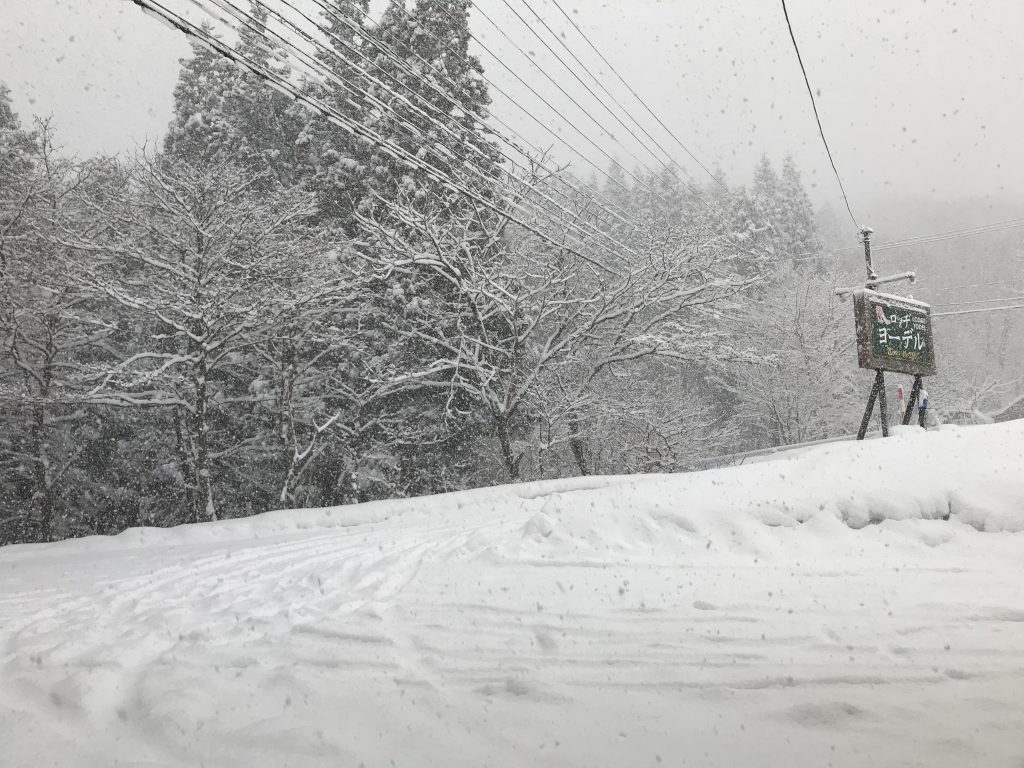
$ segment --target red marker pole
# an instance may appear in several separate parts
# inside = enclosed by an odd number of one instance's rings
[[[898,397],[899,419],[899,423],[903,423],[903,419],[905,415],[905,409],[904,390],[902,385],[899,385],[897,389]]]

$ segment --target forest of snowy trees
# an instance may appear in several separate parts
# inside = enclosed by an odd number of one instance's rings
[[[317,81],[290,73],[286,57],[266,45],[267,10],[254,6],[235,48],[362,129],[350,131],[205,47],[183,62],[174,97],[174,116],[162,145],[119,157],[71,158],[60,150],[59,126],[15,115],[8,92],[0,86],[0,545],[250,515],[276,508],[329,505],[440,492],[503,482],[584,474],[674,471],[716,454],[846,434],[860,415],[850,308],[832,297],[838,276],[828,271],[813,209],[794,162],[760,162],[749,187],[693,183],[674,168],[658,174],[612,166],[604,181],[581,182],[540,155],[527,165],[510,166],[490,134],[487,89],[480,62],[471,54],[466,0],[393,0],[376,24],[368,20],[368,0],[335,0],[321,21],[329,35],[315,56],[329,76]]]

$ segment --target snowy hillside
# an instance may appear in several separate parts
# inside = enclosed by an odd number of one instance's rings
[[[755,465],[679,476],[585,478],[319,511],[277,512],[246,520],[0,550],[0,752],[4,766],[655,766],[1021,766],[1024,745],[1024,421],[993,426],[904,433],[890,440],[834,444]]]

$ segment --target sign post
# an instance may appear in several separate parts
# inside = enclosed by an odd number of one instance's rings
[[[909,402],[900,409],[903,423],[908,424],[921,391],[922,377],[936,373],[930,306],[908,298],[880,293],[866,288],[853,291],[859,367],[877,371],[867,409],[857,439],[864,439],[876,398],[880,406],[883,436],[888,437],[888,415],[884,375],[885,371],[914,375],[915,379]]]
[[[864,440],[876,400],[879,404],[883,438],[889,435],[888,412],[884,375],[886,371],[914,375],[914,381],[909,400],[904,406],[900,387],[900,408],[903,425],[909,424],[922,391],[922,376],[935,374],[936,369],[930,305],[905,297],[881,293],[876,290],[879,285],[906,279],[913,281],[915,277],[913,271],[880,279],[873,267],[870,243],[871,228],[861,229],[864,244],[867,279],[864,288],[837,290],[840,295],[853,294],[859,366],[877,372],[857,437]],[[918,419],[924,425],[924,409]]]

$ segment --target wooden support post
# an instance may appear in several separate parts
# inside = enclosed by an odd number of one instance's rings
[[[877,370],[875,380],[873,384],[866,409],[861,424],[856,440],[862,440],[865,438],[876,401],[879,397],[880,393],[884,393],[884,375],[881,370]],[[884,427],[884,435],[888,432],[887,427]]]
[[[889,418],[887,402],[887,396],[883,370],[878,370],[876,378],[878,389],[878,396],[880,413],[882,436],[889,437]]]
[[[906,410],[902,422],[904,426],[909,425],[917,406],[917,402],[922,388],[922,376],[915,376],[914,382],[909,399],[906,406]]]

